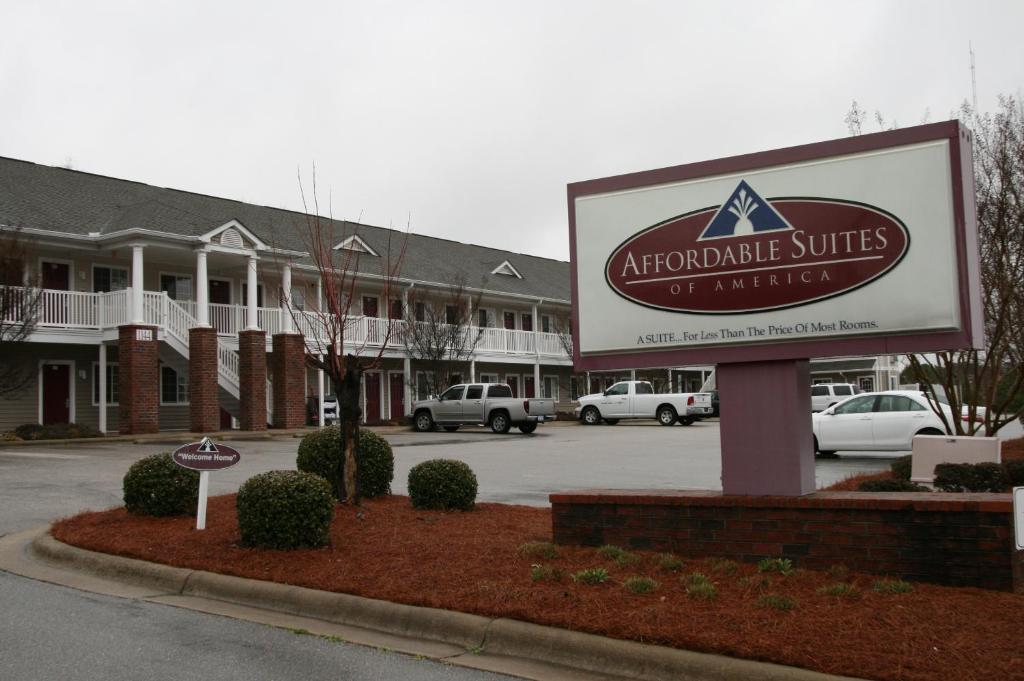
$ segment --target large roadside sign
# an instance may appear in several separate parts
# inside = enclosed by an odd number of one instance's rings
[[[970,133],[956,121],[947,122],[578,183],[568,185],[574,331],[574,360],[577,370],[677,366],[689,364],[895,353],[978,347],[982,339]]]

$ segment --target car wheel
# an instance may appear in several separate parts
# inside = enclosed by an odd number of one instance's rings
[[[685,426],[689,426],[693,424],[697,420],[695,417],[687,416],[681,416],[678,420],[681,425]]]
[[[918,432],[914,435],[944,435],[945,433],[938,429],[934,428],[925,428]]]
[[[459,429],[459,425],[447,425],[442,428],[447,432],[455,432]]]
[[[582,411],[581,418],[582,422],[586,425],[596,425],[600,423],[601,419],[600,413],[596,407],[587,407]]]
[[[616,425],[619,421],[619,419],[604,419],[604,423],[608,425]]]
[[[502,434],[506,433],[510,430],[511,424],[507,413],[500,411],[492,414],[489,423],[490,427],[494,433]]]
[[[678,416],[674,408],[670,406],[664,406],[659,409],[657,413],[657,419],[660,424],[664,426],[672,426],[677,421]]]
[[[533,433],[537,428],[537,422],[524,422],[519,425],[518,428],[522,433],[527,434]]]
[[[814,436],[813,444],[816,455],[821,458],[838,458],[834,450],[820,450],[816,436]]]
[[[428,432],[432,431],[434,427],[434,423],[429,411],[424,410],[417,413],[414,419],[414,427],[419,432]]]

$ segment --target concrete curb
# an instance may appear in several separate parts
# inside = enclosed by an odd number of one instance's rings
[[[507,619],[495,619],[458,612],[398,604],[355,596],[161,565],[89,551],[61,543],[42,530],[29,541],[28,551],[39,559],[69,569],[177,595],[223,602],[332,623],[412,640],[411,650],[417,650],[416,641],[423,641],[423,651],[440,642],[467,652],[443,658],[445,662],[536,679],[634,679],[644,681],[733,681],[853,681],[849,679],[791,667],[625,641]]]

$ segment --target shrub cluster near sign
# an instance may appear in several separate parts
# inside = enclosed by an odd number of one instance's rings
[[[394,461],[391,448],[387,441],[375,433],[366,429],[360,429],[358,442],[356,447],[357,487],[361,496],[368,498],[389,494],[394,472]],[[299,470],[317,474],[330,482],[334,491],[341,489],[339,470],[343,473],[343,465],[338,467],[342,456],[340,427],[332,426],[309,433],[303,437],[299,446],[296,465]]]
[[[123,490],[125,506],[130,513],[154,516],[195,515],[197,507],[199,474],[195,471],[184,468],[176,464],[168,453],[164,453],[143,458],[133,464],[123,478]]]
[[[277,549],[291,549],[305,547],[318,547],[327,544],[335,501],[328,482],[320,476],[299,471],[270,471],[252,477],[240,487],[237,498],[237,516],[243,545]]]
[[[423,462],[413,467],[409,472],[408,483],[409,496],[413,506],[420,509],[461,510],[473,510],[478,488],[477,478],[469,466],[462,461],[443,459],[436,459]]]

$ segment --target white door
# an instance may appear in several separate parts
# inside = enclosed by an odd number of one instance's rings
[[[875,446],[880,449],[899,450],[912,450],[912,439],[915,432],[923,427],[928,413],[924,407],[905,395],[881,395],[874,418],[873,432]]]
[[[629,383],[621,382],[613,385],[605,391],[605,395],[600,403],[600,409],[603,416],[613,418],[620,418],[629,416]]]
[[[819,448],[823,450],[864,449],[872,449],[874,445],[873,426],[873,412],[876,396],[872,395],[851,399],[836,407],[833,414],[824,414],[820,417],[819,438]]]

